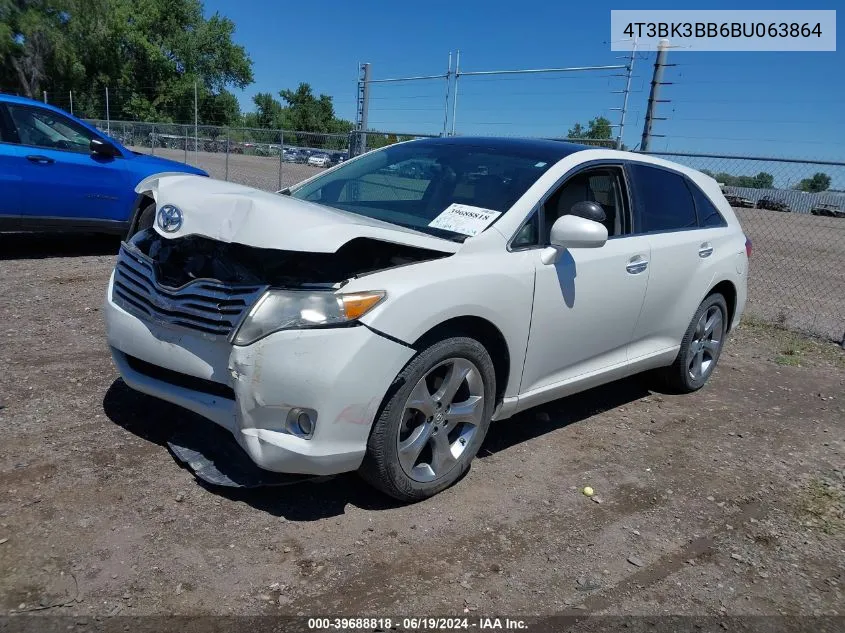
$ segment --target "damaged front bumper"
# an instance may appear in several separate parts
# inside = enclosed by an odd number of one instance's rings
[[[201,333],[135,316],[113,301],[114,274],[108,286],[104,312],[108,340],[118,371],[130,387],[193,411],[228,429],[257,466],[274,472],[325,475],[357,470],[363,458],[371,425],[388,387],[414,353],[414,349],[379,335],[364,326],[280,331],[247,346],[234,346],[221,337],[210,337]],[[313,433],[309,439],[289,433],[286,423],[292,407],[317,412]]]

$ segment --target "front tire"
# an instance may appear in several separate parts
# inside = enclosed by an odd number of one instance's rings
[[[134,232],[127,237],[131,238],[135,233],[152,228],[155,220],[156,207],[154,202],[151,202],[143,208],[139,214],[137,223]]]
[[[682,340],[680,349],[674,363],[661,372],[662,382],[672,391],[679,393],[690,393],[703,387],[713,372],[723,348],[727,331],[728,315],[727,304],[722,294],[712,293],[701,303],[689,325]]]
[[[496,384],[494,366],[486,349],[476,340],[465,337],[452,337],[432,344],[411,360],[395,379],[370,434],[365,457],[359,472],[366,481],[396,499],[409,502],[425,499],[447,488],[464,475],[486,436],[495,404]]]

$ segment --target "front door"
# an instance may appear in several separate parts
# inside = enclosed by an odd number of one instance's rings
[[[27,219],[54,220],[125,220],[128,213],[125,203],[127,188],[131,189],[123,158],[102,157],[91,153],[89,143],[94,134],[69,118],[49,109],[29,105],[7,104],[10,119],[16,130],[20,152],[17,158],[24,198],[21,214]]]
[[[588,374],[598,372],[626,362],[628,346],[641,310],[649,279],[651,251],[648,236],[630,235],[630,209],[621,165],[603,166],[587,169],[572,176],[543,205],[546,245],[551,225],[558,217],[569,212],[575,203],[586,200],[598,202],[605,211],[609,240],[600,248],[569,249],[563,252],[558,262],[552,265],[543,264],[537,257],[534,306],[521,390],[521,394],[555,386]]]

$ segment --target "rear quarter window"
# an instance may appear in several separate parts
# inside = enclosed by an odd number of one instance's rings
[[[632,162],[629,166],[635,197],[635,204],[637,208],[638,224],[635,232],[642,233],[671,231],[696,228],[698,223],[693,197],[683,175],[664,169]]]
[[[727,224],[724,218],[707,195],[693,182],[688,180],[687,183],[693,197],[698,218],[698,225],[703,228],[708,228],[726,226]]]

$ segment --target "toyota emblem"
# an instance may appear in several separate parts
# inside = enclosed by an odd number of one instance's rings
[[[183,223],[183,215],[180,209],[172,205],[164,205],[159,209],[157,217],[157,223],[160,229],[165,232],[172,233],[178,231],[181,227]]]

